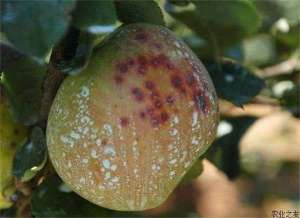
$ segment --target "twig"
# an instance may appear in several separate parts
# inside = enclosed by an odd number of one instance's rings
[[[257,72],[261,77],[266,78],[276,76],[278,75],[289,74],[296,70],[300,69],[300,62],[296,58],[292,58],[278,64],[268,67],[265,68],[261,70],[257,70]]]

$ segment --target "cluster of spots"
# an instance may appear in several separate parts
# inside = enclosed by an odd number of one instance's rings
[[[176,170],[179,166],[184,164],[182,163],[187,159],[188,151],[182,143],[183,139],[182,138],[179,129],[178,131],[178,126],[180,123],[180,118],[176,115],[174,115],[171,120],[171,127],[169,131],[169,134],[172,139],[172,142],[167,146],[169,155],[168,159],[169,173],[170,180],[176,178],[178,172]],[[184,165],[185,166],[190,164],[190,161],[187,161]]]
[[[211,99],[207,93],[209,92],[207,82],[201,80],[199,75],[195,72],[198,70],[193,64],[187,72],[184,72],[180,69],[164,54],[158,54],[156,55],[139,55],[134,58],[131,57],[118,63],[116,69],[115,82],[118,84],[124,83],[126,76],[130,73],[137,73],[138,75],[145,76],[150,69],[162,69],[169,73],[170,83],[173,88],[181,95],[186,97],[194,102],[195,109],[206,115],[210,112],[210,103]],[[176,99],[174,93],[167,94],[166,96],[162,96],[154,81],[147,80],[147,77],[142,77],[144,83],[142,87],[137,87],[135,86],[130,88],[130,93],[135,101],[140,102],[138,103],[145,102],[148,98],[150,101],[150,105],[148,105],[141,111],[139,113],[140,118],[143,119],[149,117],[150,123],[155,127],[169,120],[169,115],[164,107],[165,103],[169,106],[173,105]]]

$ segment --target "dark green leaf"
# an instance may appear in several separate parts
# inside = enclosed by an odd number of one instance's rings
[[[76,41],[76,45],[73,45],[72,50],[73,48],[72,54],[71,56],[70,52],[67,53],[69,57],[64,58],[57,63],[55,63],[57,69],[58,69],[63,73],[74,75],[82,71],[87,65],[93,49],[93,46],[95,39],[91,34],[84,32],[79,33],[78,31],[78,35]],[[70,39],[71,35],[69,38],[67,34],[66,39],[66,40]]]
[[[203,37],[215,46],[227,46],[237,42],[243,37],[256,31],[260,23],[260,18],[255,8],[252,3],[246,0],[238,1],[216,1],[193,1],[194,4],[190,4],[186,7],[177,7],[172,4],[166,4],[165,9],[172,16],[185,24],[201,37]]]
[[[48,177],[35,191],[32,196],[31,205],[31,209],[32,213],[36,218],[43,217],[61,218],[62,217],[137,217],[136,213],[123,212],[115,211],[104,208],[91,203],[81,197],[73,192],[69,191],[66,191],[64,187],[66,186],[55,174],[54,176]]]
[[[242,106],[243,104],[247,103],[261,91],[265,84],[263,80],[252,74],[245,68],[239,64],[231,61],[224,61],[221,63],[217,63],[213,61],[205,61],[204,64],[209,72],[215,86],[218,96],[227,100],[238,106]]]
[[[218,168],[225,172],[227,176],[231,179],[235,178],[239,174],[240,170],[239,144],[241,138],[246,131],[254,122],[257,119],[253,117],[244,116],[246,117],[231,118],[225,119],[220,122],[219,131],[219,138],[217,138],[209,150],[207,155],[208,159],[212,161]]]
[[[116,12],[114,3],[110,0],[103,1],[101,0],[78,0],[76,7],[72,14],[73,16],[73,21],[74,25],[80,29],[90,31],[88,32],[97,33],[110,32],[114,30],[114,25],[117,19],[116,16]]]
[[[192,0],[168,0],[169,2],[175,5],[180,6],[184,6],[188,5],[191,1]]]
[[[156,2],[152,0],[138,0],[140,1],[133,0],[129,0],[125,1],[121,0],[116,0],[116,5],[117,13],[119,20],[126,24],[131,23],[142,22],[155,24],[160,25],[164,25],[164,21],[162,12],[161,12],[160,8]]]
[[[244,60],[244,54],[243,47],[242,43],[237,43],[239,44],[236,44],[228,48],[225,52],[224,56],[228,58],[232,59],[239,62],[243,62]]]
[[[189,182],[194,179],[198,177],[203,171],[203,163],[202,165],[203,158],[200,157],[199,159],[194,162],[192,166],[182,179],[181,182],[181,183],[185,183]]]
[[[33,193],[31,203],[31,211],[34,217],[53,217],[51,218],[60,217],[79,217],[80,215],[79,205],[77,203],[80,197],[71,192],[71,193],[62,192],[58,189],[61,184],[61,180],[55,176],[51,176],[53,177],[48,178],[39,186],[37,190]]]
[[[27,143],[24,144],[17,152],[14,159],[13,164],[13,168],[12,172],[14,176],[16,176],[19,180],[23,181],[27,181],[31,179],[43,166],[46,161],[47,156],[45,155],[47,154],[46,149],[46,141],[45,136],[41,128],[37,127],[35,127],[32,131],[30,137],[30,138]]]
[[[45,66],[39,64],[32,59],[20,53],[9,46],[5,44],[0,44],[1,54],[1,71],[4,71],[1,81],[3,84],[8,97],[13,108],[14,116],[15,114],[16,119],[26,125],[31,125],[37,122],[39,115],[40,106],[42,94],[42,84],[46,69]]]
[[[297,117],[300,117],[300,85],[295,85],[290,89],[285,90],[280,100],[281,100],[281,104],[288,109],[291,113]]]
[[[36,0],[28,1],[8,1],[6,0],[2,2],[1,11],[1,22],[2,30],[5,34],[8,40],[18,49],[25,53],[38,58],[43,59],[50,49],[63,35],[68,26],[69,19],[68,14],[73,7],[75,2],[74,0],[62,1],[64,0],[46,0],[40,1]]]
[[[300,36],[299,38],[300,32],[300,21],[297,25],[291,26],[288,27],[288,31],[285,31],[287,30],[281,28],[281,29],[277,26],[275,26],[272,30],[272,35],[281,42],[289,46],[293,49],[297,47],[299,47],[300,43]]]
[[[288,0],[290,1],[282,0],[263,1],[259,0],[252,0],[252,1],[256,6],[261,15],[262,19],[263,29],[265,32],[269,32],[270,28],[275,24],[273,23],[284,22],[288,24],[288,25],[295,26],[300,23],[300,18],[299,14],[300,8],[300,1],[296,0]]]

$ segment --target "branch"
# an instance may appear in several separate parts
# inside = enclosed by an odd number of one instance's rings
[[[263,77],[264,78],[272,77],[274,76],[286,74],[290,74],[291,73],[295,70],[299,70],[300,68],[300,62],[296,58],[292,58],[278,64],[268,67],[265,68],[261,70],[257,70],[257,73]]]
[[[78,45],[79,31],[71,27],[70,27],[66,35],[57,46],[55,46],[52,52],[48,66],[43,86],[43,94],[41,103],[40,118],[40,126],[45,129],[46,127],[48,116],[52,103],[61,84],[66,76],[66,75],[61,72],[60,68],[61,64],[68,60],[72,59],[76,51]]]

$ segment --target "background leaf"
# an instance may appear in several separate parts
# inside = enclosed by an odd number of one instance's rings
[[[116,5],[117,13],[119,20],[123,22],[124,23],[131,23],[142,22],[155,24],[160,25],[165,25],[164,21],[162,12],[161,12],[160,8],[156,2],[152,0],[138,0],[140,1],[130,0],[125,1],[119,0],[115,1]]]
[[[225,172],[228,177],[232,179],[238,176],[240,172],[239,142],[241,138],[247,129],[253,124],[256,119],[255,117],[247,116],[242,117],[234,118],[226,118],[221,121],[218,132],[220,137],[216,139],[212,146],[210,148],[208,152],[208,159],[212,161],[218,168]]]
[[[34,56],[38,58],[43,59],[49,51],[52,46],[61,38],[68,26],[69,19],[68,14],[73,8],[75,1],[71,0],[66,1],[60,0],[47,0],[39,1],[35,0],[29,1],[10,1],[6,0],[2,2],[1,9],[1,22],[2,30],[9,41],[17,48],[26,54]]]
[[[237,1],[214,1],[194,1],[186,7],[178,7],[168,3],[165,6],[166,11],[172,16],[186,25],[201,37],[205,38],[210,44],[214,43],[218,46],[227,46],[238,41],[245,36],[255,32],[259,26],[260,22],[259,16],[253,4],[247,0]]]
[[[104,0],[106,1],[98,0],[78,0],[72,15],[73,18],[72,21],[75,26],[82,30],[85,30],[94,33],[112,32],[115,28],[114,24],[116,23],[117,19],[115,7],[114,2],[110,0]]]
[[[123,212],[110,210],[96,205],[89,202],[73,192],[63,183],[57,175],[54,175],[47,178],[35,191],[32,196],[31,203],[31,208],[32,214],[36,217],[50,217],[54,218],[69,217],[137,217],[137,214],[128,212]],[[143,217],[140,214],[139,217]]]
[[[256,76],[252,74],[245,68],[239,64],[231,61],[223,61],[222,63],[218,63],[213,61],[205,61],[204,64],[209,72],[215,86],[218,96],[227,100],[231,102],[237,106],[241,106],[246,103],[247,103],[261,91],[264,86],[264,81]]]
[[[1,54],[1,71],[3,71],[1,82],[10,101],[16,119],[26,125],[32,125],[38,121],[42,94],[42,84],[46,69],[44,65],[41,65],[32,59],[20,53],[6,44],[0,44]]]
[[[66,34],[61,43],[62,44],[67,45],[66,41],[71,40],[72,40],[75,45],[73,45],[72,51],[66,52],[66,56],[69,56],[64,58],[63,58],[56,63],[55,64],[56,68],[62,73],[73,75],[77,74],[80,72],[87,66],[88,62],[93,50],[95,41],[97,40],[97,37],[89,33],[85,32],[81,32],[74,28],[70,29],[68,33]],[[63,49],[68,50],[67,46]]]
[[[29,141],[22,146],[17,152],[13,163],[13,172],[12,170],[13,175],[17,177],[17,179],[21,180],[22,181],[27,181],[31,179],[43,166],[45,163],[47,158],[46,153],[47,155],[46,148],[46,141],[45,136],[41,128],[37,127],[36,127],[32,130]]]

